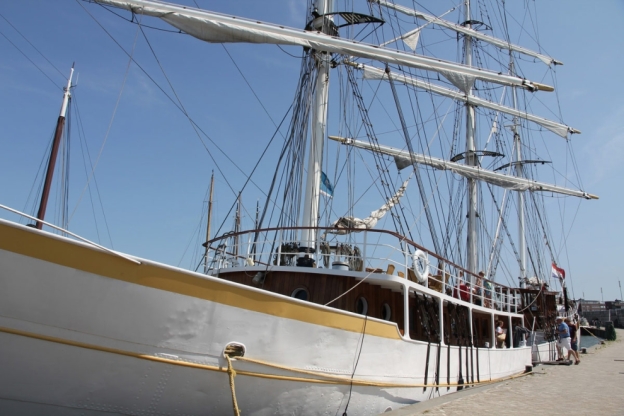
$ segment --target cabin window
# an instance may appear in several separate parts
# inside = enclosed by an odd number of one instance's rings
[[[383,320],[390,321],[391,317],[391,308],[389,304],[387,303],[383,303],[382,308],[381,314],[382,316],[381,317]]]
[[[363,315],[366,315],[368,311],[368,303],[365,298],[361,297],[357,299],[356,306],[356,313]]]
[[[307,301],[309,297],[309,295],[307,289],[303,288],[299,288],[295,290],[294,290],[291,296],[295,298],[300,300]]]

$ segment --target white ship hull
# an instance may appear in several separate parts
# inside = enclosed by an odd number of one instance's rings
[[[534,363],[549,362],[557,360],[558,356],[557,349],[557,342],[553,340],[554,341],[548,341],[545,336],[544,331],[536,331],[534,336],[535,338],[533,342],[532,349],[532,359]]]
[[[236,398],[243,414],[333,415],[347,407],[352,414],[375,414],[457,390],[459,375],[459,347],[441,346],[439,366],[437,360],[437,345],[431,345],[427,367],[427,343],[404,339],[394,323],[368,318],[143,260],[140,265],[90,246],[14,224],[1,221],[0,282],[0,414],[164,414],[232,414],[232,397],[223,350],[228,343],[237,342],[247,347],[244,360],[234,360]],[[463,381],[486,382],[522,373],[531,362],[531,347],[511,349],[472,349],[472,362],[466,365],[467,348],[461,348]],[[440,389],[421,386],[434,384],[438,366]]]

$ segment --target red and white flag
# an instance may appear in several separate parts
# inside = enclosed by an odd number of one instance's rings
[[[555,278],[560,279],[558,280],[563,281],[565,278],[565,270],[561,268],[557,267],[556,263],[553,262],[552,265],[552,277]]]

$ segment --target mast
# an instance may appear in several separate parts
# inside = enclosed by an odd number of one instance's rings
[[[523,281],[526,276],[526,252],[525,225],[524,202],[524,191],[518,191],[517,209],[518,211],[518,240],[520,259],[520,277]],[[518,118],[514,116],[513,121],[512,129],[514,136],[514,144],[516,151],[516,162],[515,173],[518,178],[522,178],[523,176],[522,156],[521,145],[521,138],[518,132]],[[517,110],[517,93],[516,89],[512,87],[513,99],[513,105]],[[510,51],[510,73],[515,73],[513,58]]]
[[[476,273],[478,268],[477,245],[477,200],[478,195],[477,180],[469,178],[467,181],[468,186],[467,239],[467,268],[471,273]],[[466,107],[466,164],[470,166],[478,166],[478,159],[475,152],[475,132],[476,126],[474,106],[467,102]],[[466,34],[464,38],[465,62],[466,66],[472,67],[472,37]],[[470,29],[472,27],[471,23],[470,0],[466,0],[465,15],[465,27]],[[472,96],[472,85],[467,92],[467,96]]]
[[[212,214],[213,196],[214,174],[214,171],[212,171],[210,186],[207,217],[206,237],[206,241],[210,241],[211,221]],[[204,258],[204,273],[206,274],[208,270],[208,255],[209,247],[207,243]]]
[[[62,135],[66,117],[66,112],[70,97],[71,82],[74,70],[74,63],[72,65],[67,85],[64,91],[62,104],[56,127],[55,134],[48,164],[43,190],[37,215],[38,220],[34,228],[41,229],[44,223],[40,222],[44,220],[53,176],[57,157]]]
[[[257,200],[256,208],[255,223],[255,227],[253,227],[257,230],[259,229],[260,219],[260,213],[259,204],[259,200]]]
[[[234,238],[234,257],[238,262],[239,257],[240,237],[238,234],[241,230],[241,193],[239,193],[237,201],[237,207],[236,211],[235,222],[234,233],[236,234]]]
[[[317,227],[320,196],[320,183],[323,147],[326,134],[329,81],[329,74],[331,55],[330,53],[314,51],[317,69],[317,73],[312,121],[312,130],[309,150],[309,154],[302,222],[302,227]],[[331,18],[323,16],[333,11],[333,0],[318,0],[314,14],[315,18],[312,23],[312,29],[320,31],[326,31],[325,24],[331,22]],[[300,245],[303,252],[314,252],[316,245],[316,231],[312,229],[303,229],[301,235]]]
[[[260,213],[259,200],[257,200],[256,206],[256,210],[254,228],[256,230],[255,234],[257,238],[258,232],[257,230],[261,229],[260,228]],[[257,241],[254,237],[254,241],[251,248],[251,258],[255,264],[256,258],[256,241]]]

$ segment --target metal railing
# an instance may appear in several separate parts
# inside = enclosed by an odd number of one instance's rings
[[[388,230],[369,230],[323,227],[314,228],[304,227],[281,227],[244,231],[226,234],[205,243],[207,248],[206,265],[207,274],[215,274],[227,268],[249,266],[279,266],[320,268],[369,273],[378,273],[406,278],[438,292],[490,309],[517,313],[521,298],[516,290],[494,282],[482,276],[476,275],[399,234]],[[301,230],[315,229],[316,242],[303,242],[298,238]],[[423,278],[425,268],[429,271],[427,278]]]

